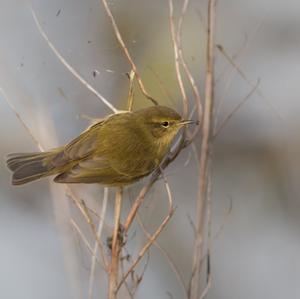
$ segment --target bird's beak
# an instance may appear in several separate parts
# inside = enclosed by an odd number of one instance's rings
[[[192,124],[199,125],[199,121],[191,120],[181,120],[179,123],[179,125],[183,125]]]

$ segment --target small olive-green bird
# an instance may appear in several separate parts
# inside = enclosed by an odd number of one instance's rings
[[[172,142],[179,131],[184,125],[197,122],[189,120],[183,120],[179,114],[170,108],[162,106],[155,106],[131,112],[124,112],[111,115],[90,127],[67,145],[46,152],[36,153],[17,153],[8,155],[7,166],[13,172],[12,179],[12,185],[21,185],[47,176],[56,175],[54,181],[58,183],[100,183],[107,186],[121,186],[130,184],[151,173],[160,163],[168,151]]]

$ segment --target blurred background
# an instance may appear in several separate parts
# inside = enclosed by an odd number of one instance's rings
[[[216,51],[216,106],[218,126],[249,93],[260,78],[258,89],[233,116],[215,140],[213,151],[212,207],[212,249],[211,256],[212,286],[206,298],[238,299],[257,298],[296,298],[300,296],[300,238],[299,165],[300,141],[299,137],[300,53],[300,2],[295,0],[277,1],[266,0],[217,1],[217,41],[230,57],[235,57],[240,70],[240,75],[220,51]],[[125,109],[129,83],[125,73],[131,70],[117,42],[101,2],[93,0],[35,1],[0,0],[0,87],[4,93],[0,94],[0,157],[12,152],[36,151],[37,147],[5,100],[10,102],[45,149],[66,143],[79,134],[90,122],[85,117],[100,118],[111,112],[66,69],[52,52],[35,25],[31,11],[32,7],[50,40],[69,63],[95,88],[119,109]],[[65,195],[63,187],[52,184],[47,180],[20,187],[10,186],[10,174],[1,157],[0,170],[0,262],[0,298],[88,298],[88,288],[91,259],[85,245],[70,224],[70,218],[75,218],[88,236],[89,230],[69,199]],[[160,103],[181,111],[181,103],[175,75],[173,52],[169,29],[167,1],[111,0],[109,4],[147,88]],[[192,260],[193,231],[189,219],[194,217],[197,192],[197,167],[190,149],[186,149],[166,171],[177,209],[169,225],[159,238],[161,246],[169,253],[187,285],[190,277]],[[190,1],[183,29],[183,45],[186,58],[203,94],[205,63],[205,33],[206,1]],[[159,250],[153,246],[150,252],[148,267],[135,298],[184,298],[184,292],[169,264]],[[160,180],[150,193],[141,211],[143,220],[149,231],[154,231],[167,213],[167,199],[163,184]],[[76,192],[96,211],[100,213],[104,189],[100,186],[75,186]],[[147,239],[136,224],[128,237],[127,251],[134,255]],[[114,190],[110,190],[103,240],[111,234]],[[100,272],[96,272],[94,298],[105,298],[106,277]],[[124,218],[132,200],[144,183],[140,182],[125,190]],[[149,102],[137,92],[133,109],[149,106]],[[175,0],[175,11],[178,16],[181,1]],[[145,259],[138,271],[142,271]]]

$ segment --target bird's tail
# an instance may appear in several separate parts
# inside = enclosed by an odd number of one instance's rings
[[[56,173],[56,167],[52,164],[53,158],[57,155],[57,151],[49,151],[51,152],[33,153],[20,153],[8,154],[6,163],[9,169],[13,172],[12,179],[12,185],[20,185],[51,175]]]

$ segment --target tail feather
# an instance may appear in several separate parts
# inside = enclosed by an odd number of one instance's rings
[[[52,152],[44,152],[42,153],[32,153],[28,154],[22,153],[12,154],[8,155],[6,163],[9,169],[13,171],[12,180],[12,185],[21,185],[38,179],[49,175],[53,174],[53,170],[55,170],[55,166],[51,162],[53,156],[57,154]]]

